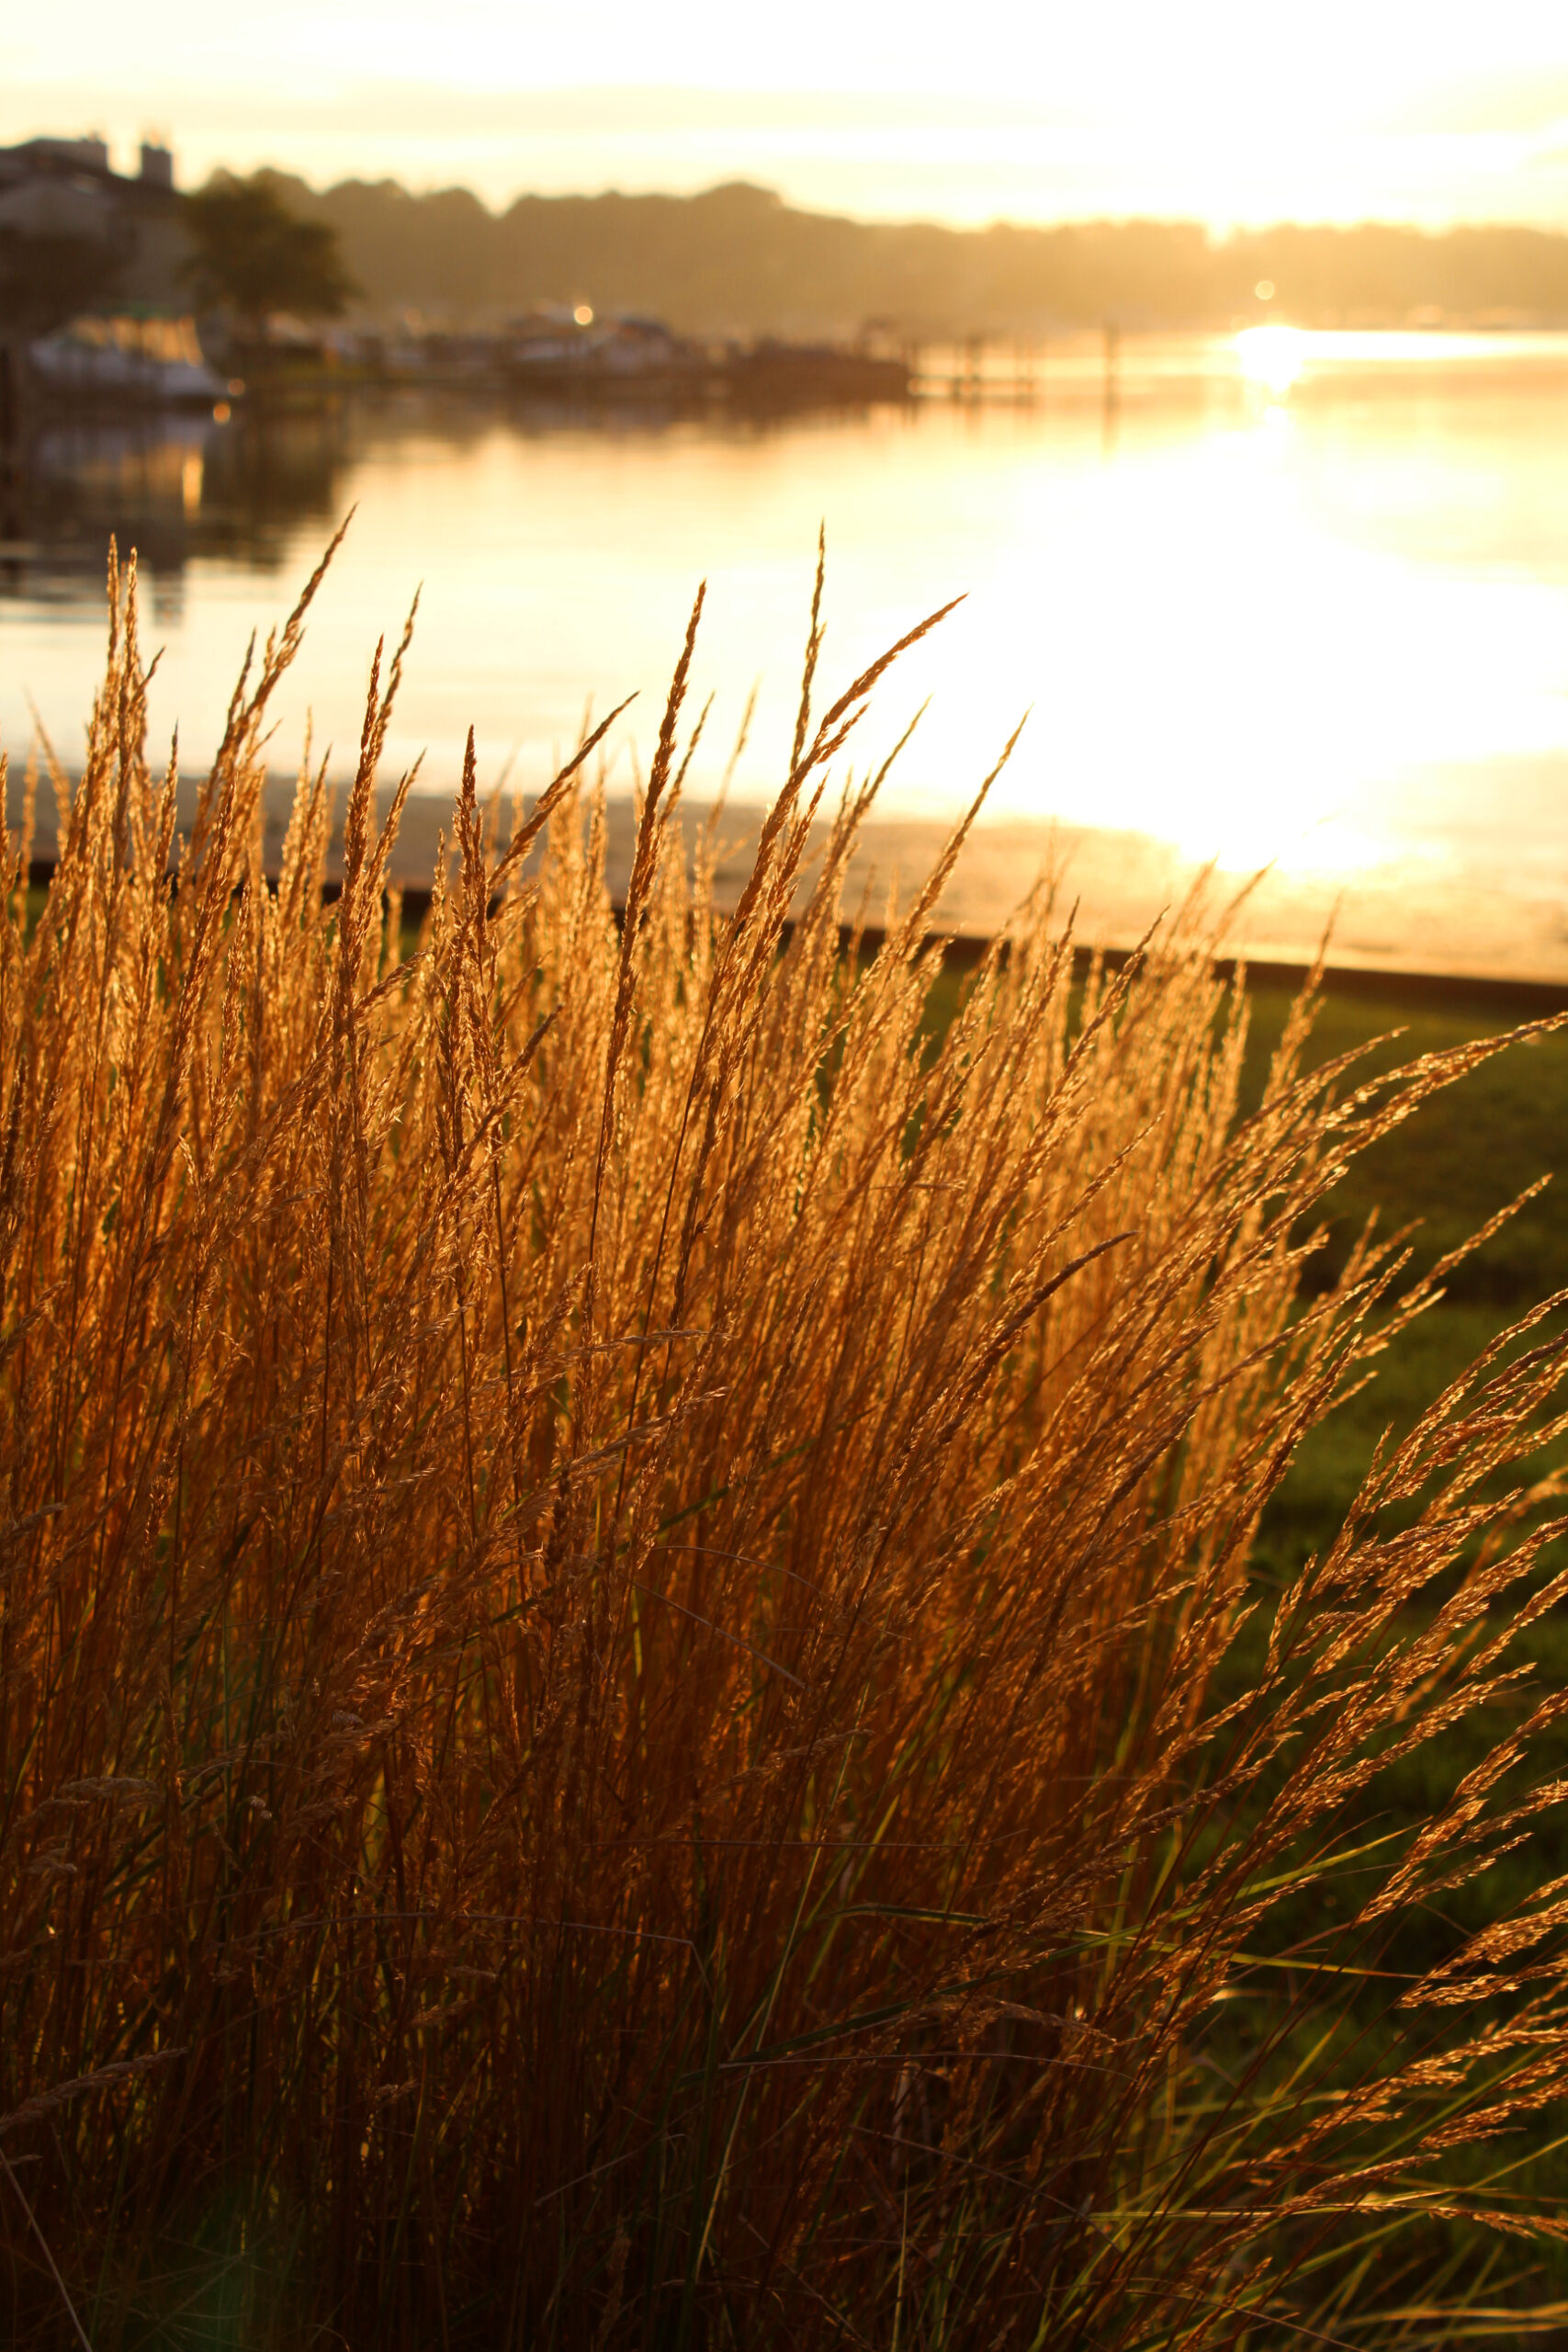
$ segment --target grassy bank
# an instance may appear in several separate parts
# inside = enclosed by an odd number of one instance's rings
[[[372,789],[399,670],[373,679],[333,902],[321,777],[305,775],[276,890],[263,883],[261,797],[268,702],[298,644],[298,616],[243,687],[170,890],[174,790],[148,763],[135,615],[123,605],[53,880],[28,927],[26,840],[0,844],[0,2295],[17,2344],[363,2347],[1097,2346],[1432,2343],[1549,2297],[1561,2207],[1543,2147],[1568,2086],[1568,1970],[1534,1853],[1557,1805],[1555,1446],[1568,1347],[1549,1320],[1517,1333],[1430,1412],[1412,1409],[1438,1359],[1534,1305],[1530,1231],[1461,1260],[1445,1298],[1353,1232],[1359,1193],[1442,1170],[1403,1140],[1447,1102],[1459,1158],[1428,1251],[1470,1222],[1468,1125],[1559,1051],[1464,1041],[1364,1086],[1335,1026],[1229,992],[1195,913],[1125,971],[1081,976],[1045,910],[965,979],[933,1036],[928,891],[873,960],[841,953],[840,890],[873,789],[837,790],[879,663],[818,713],[814,622],[795,743],[739,908],[720,918],[671,820],[692,741],[677,670],[618,921],[605,891],[589,744],[504,842],[464,781],[453,815],[461,864],[406,954]],[[1360,1472],[1374,1407],[1349,1394],[1376,1371],[1402,1430]]]
[[[1568,1283],[1568,1034],[1533,1036],[1487,1062],[1426,1103],[1417,1118],[1377,1144],[1353,1164],[1327,1204],[1329,1238],[1308,1290],[1337,1273],[1353,1237],[1374,1214],[1383,1230],[1408,1230],[1415,1272],[1456,1250],[1531,1187],[1542,1186],[1495,1236],[1451,1270],[1442,1300],[1387,1351],[1367,1386],[1307,1438],[1265,1516],[1252,1569],[1262,1588],[1286,1583],[1303,1558],[1334,1540],[1383,1431],[1403,1432],[1520,1315]],[[1404,982],[1384,993],[1359,978],[1349,989],[1329,982],[1309,1051],[1314,1057],[1365,1050],[1368,1069],[1388,1068],[1403,1056],[1447,1052],[1466,1039],[1502,1035],[1540,1008],[1511,1001],[1506,992]],[[1449,1894],[1426,1920],[1406,1923],[1398,1955],[1404,1966],[1423,1968],[1492,1916],[1568,1875],[1568,1827],[1556,1808],[1495,1871]],[[1528,1713],[1530,1697],[1523,1690],[1454,1725],[1442,1743],[1382,1775],[1366,1815],[1369,1832],[1415,1837],[1468,1774],[1483,1770],[1488,1746]],[[1516,2191],[1568,2211],[1568,2111],[1547,2116],[1518,2154]],[[1254,1022],[1252,1086],[1260,1084],[1268,1056],[1289,1016],[1290,990],[1268,985],[1251,989]],[[1568,1619],[1557,1611],[1532,1631],[1527,1647],[1542,1684],[1568,1689]],[[1568,1780],[1568,1738],[1560,1731],[1536,1735],[1537,1768]],[[1544,2257],[1538,2275],[1540,2293],[1568,2300],[1568,2264],[1560,2252]],[[1563,1460],[1561,1442],[1534,1465],[1538,1472]],[[1380,2007],[1374,1993],[1361,2004],[1371,2031]],[[1248,1667],[1245,1644],[1230,1667],[1238,1682]]]

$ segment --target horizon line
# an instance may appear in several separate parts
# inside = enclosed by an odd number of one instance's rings
[[[1458,219],[1435,226],[1409,217],[1368,213],[1350,220],[1279,216],[1222,225],[1193,212],[1098,209],[1032,218],[999,213],[986,221],[952,220],[933,213],[867,214],[833,207],[800,203],[763,181],[727,175],[697,189],[623,187],[613,184],[555,190],[525,187],[497,204],[461,179],[414,185],[389,172],[373,177],[357,172],[318,182],[283,165],[263,162],[248,172],[217,164],[199,187],[221,176],[242,181],[268,176],[304,187],[312,197],[324,198],[348,187],[391,188],[417,202],[457,195],[469,198],[491,220],[500,220],[524,203],[666,202],[689,206],[732,193],[763,197],[779,210],[871,230],[936,230],[957,237],[979,238],[1003,230],[1027,235],[1092,227],[1183,229],[1200,232],[1209,243],[1221,245],[1284,232],[1346,236],[1383,229],[1436,242],[1461,234],[1527,234],[1552,239],[1568,238],[1568,220],[1552,225],[1524,218],[1478,217]]]

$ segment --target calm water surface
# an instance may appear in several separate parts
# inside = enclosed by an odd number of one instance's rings
[[[279,619],[338,518],[357,508],[281,714],[279,757],[292,758],[310,707],[319,736],[353,747],[369,652],[421,591],[419,628],[392,756],[425,752],[424,781],[449,788],[471,720],[484,772],[537,784],[583,715],[638,689],[612,780],[649,746],[697,581],[709,582],[695,685],[716,695],[709,739],[716,775],[753,679],[762,690],[739,787],[764,793],[787,748],[819,518],[829,541],[826,681],[830,688],[931,606],[962,591],[968,601],[885,688],[863,752],[886,745],[928,695],[931,706],[886,796],[898,811],[938,812],[968,796],[1026,706],[1032,714],[996,810],[1134,831],[1237,867],[1272,858],[1283,873],[1469,883],[1568,902],[1568,338],[1305,335],[1271,331],[1251,337],[1125,348],[1111,387],[1098,353],[1048,354],[1032,401],[953,403],[770,423],[540,413],[421,396],[354,401],[327,414],[49,430],[38,445],[25,541],[0,556],[0,744],[26,749],[29,696],[68,760],[78,749],[101,639],[101,548],[108,528],[138,545],[149,590],[146,638],[164,649],[152,707],[161,737],[178,722],[186,760],[210,747],[248,632]]]

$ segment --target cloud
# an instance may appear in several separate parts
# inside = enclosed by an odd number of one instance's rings
[[[1442,84],[1391,108],[1385,123],[1389,130],[1416,134],[1449,135],[1484,132],[1526,135],[1568,119],[1568,68],[1477,76]]]

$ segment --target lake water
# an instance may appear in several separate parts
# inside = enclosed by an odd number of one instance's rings
[[[819,519],[829,537],[825,684],[829,691],[931,607],[961,592],[967,601],[884,686],[860,756],[887,746],[928,695],[931,707],[884,797],[894,816],[941,816],[966,799],[1026,707],[1032,715],[990,812],[1010,843],[1047,817],[1079,851],[1111,931],[1117,873],[1213,857],[1235,872],[1273,861],[1262,941],[1288,948],[1342,895],[1341,944],[1354,959],[1568,974],[1568,337],[1315,334],[1273,331],[1123,347],[1111,377],[1099,346],[1046,349],[1030,397],[925,398],[906,408],[761,422],[507,408],[477,397],[391,394],[300,415],[50,427],[36,447],[28,506],[0,552],[0,745],[26,751],[31,698],[69,765],[78,750],[101,639],[101,549],[110,527],[141,550],[148,643],[165,649],[152,704],[160,737],[178,721],[186,761],[211,746],[248,632],[280,618],[339,517],[356,507],[281,716],[279,758],[290,759],[310,707],[318,736],[353,749],[370,650],[421,590],[420,621],[391,757],[424,752],[423,782],[449,791],[471,721],[484,775],[537,786],[583,716],[637,690],[611,771],[612,789],[649,749],[697,582],[709,583],[694,687],[716,695],[705,780],[717,776],[751,682],[761,691],[737,794],[765,797],[787,752]]]

